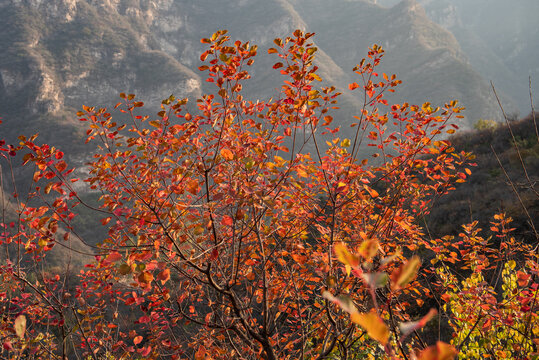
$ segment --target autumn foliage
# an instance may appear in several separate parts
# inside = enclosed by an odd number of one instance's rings
[[[245,99],[242,90],[258,48],[239,41],[231,43],[224,30],[201,42],[207,44],[200,69],[215,86],[215,92],[198,99],[194,105],[172,96],[163,101],[157,117],[141,116],[143,103],[124,93],[114,111],[86,106],[77,116],[88,126],[87,140],[98,145],[85,179],[75,179],[60,150],[24,137],[16,148],[2,145],[0,153],[8,164],[20,153],[26,166],[34,170],[31,193],[10,198],[15,220],[2,224],[0,242],[8,255],[0,268],[0,289],[2,358],[164,359],[403,359],[440,360],[453,359],[459,350],[469,358],[485,357],[530,359],[537,350],[537,264],[534,253],[511,237],[509,219],[498,214],[491,230],[495,236],[483,239],[472,225],[464,227],[460,238],[431,239],[421,223],[434,201],[468,177],[473,154],[456,152],[442,134],[455,132],[451,121],[461,110],[454,101],[439,109],[430,105],[388,104],[383,97],[401,82],[394,77],[375,72],[385,51],[375,44],[354,70],[356,78],[348,90],[365,92],[365,102],[352,127],[344,130],[333,124],[332,111],[339,95],[335,88],[323,86],[314,61],[317,49],[310,40],[313,34],[297,31],[287,39],[277,39],[268,52],[279,58],[273,69],[284,78],[281,91],[268,101]],[[64,268],[47,268],[47,253],[54,247],[65,247],[78,236],[70,226],[79,209],[89,206],[75,189],[100,197],[101,207],[93,210],[109,234],[99,243],[94,259],[74,274]],[[455,340],[438,341],[438,326],[443,323],[452,327]],[[498,345],[495,329],[502,325],[508,341]],[[504,280],[488,284],[485,279],[493,274]],[[116,121],[113,112],[128,118],[129,122]]]

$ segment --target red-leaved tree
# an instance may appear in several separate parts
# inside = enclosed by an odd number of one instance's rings
[[[107,109],[87,107],[77,115],[88,125],[88,141],[99,143],[82,188],[100,199],[102,205],[95,212],[109,232],[96,249],[96,258],[75,274],[58,265],[56,271],[47,266],[47,253],[54,247],[64,247],[78,235],[71,228],[77,209],[89,207],[74,188],[73,170],[66,163],[60,150],[23,137],[19,147],[2,146],[0,154],[9,161],[16,152],[24,153],[24,164],[34,169],[33,189],[27,197],[2,201],[7,212],[12,209],[13,221],[4,221],[0,241],[6,249],[6,261],[1,266],[0,304],[3,314],[0,325],[3,356],[36,358],[253,359],[349,359],[376,358],[436,360],[452,359],[456,348],[444,343],[428,344],[419,332],[437,311],[419,310],[433,289],[417,273],[424,271],[417,253],[438,245],[424,234],[420,221],[433,201],[466,177],[471,153],[457,153],[440,134],[454,132],[449,120],[461,111],[453,101],[442,109],[404,104],[388,106],[383,96],[401,82],[394,77],[375,73],[384,51],[376,44],[354,70],[359,80],[350,85],[350,90],[363,91],[366,99],[354,125],[341,136],[330,115],[339,95],[333,87],[322,87],[314,61],[316,49],[310,40],[313,34],[296,31],[291,37],[275,40],[275,47],[268,50],[280,58],[273,67],[285,77],[280,93],[268,101],[247,101],[242,94],[242,85],[250,76],[247,69],[253,62],[258,48],[238,41],[232,44],[223,30],[201,41],[209,46],[201,58],[208,81],[216,85],[215,92],[196,100],[196,106],[172,97],[163,101],[157,117],[140,116],[143,103],[124,93],[115,111],[127,114],[131,122],[117,123]]]

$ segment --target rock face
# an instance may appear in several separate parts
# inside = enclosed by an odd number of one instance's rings
[[[117,100],[119,92],[133,92],[150,102],[156,102],[174,92],[179,97],[200,95],[200,77],[170,55],[149,43],[152,36],[146,23],[142,21],[151,7],[145,12],[140,7],[134,8],[125,5],[126,1],[41,0],[1,0],[0,5],[0,47],[4,50],[0,55],[0,112],[8,124],[11,116],[27,115],[33,117],[46,115],[57,116],[67,111],[71,113],[85,104],[109,105]],[[34,122],[33,127],[43,127]]]
[[[366,55],[368,47],[377,42],[388,51],[382,67],[385,72],[397,74],[404,82],[394,101],[421,103],[427,100],[440,105],[449,100],[458,99],[468,108],[463,126],[467,127],[481,117],[499,117],[488,83],[471,66],[457,39],[445,29],[429,20],[420,2],[407,0],[391,8],[384,8],[370,0],[236,0],[0,0],[0,114],[10,133],[16,134],[25,128],[38,129],[46,135],[54,124],[76,128],[76,123],[67,120],[83,105],[109,106],[115,103],[119,92],[132,92],[147,103],[157,104],[172,93],[179,97],[194,97],[212,87],[201,80],[197,72],[203,47],[199,40],[220,29],[228,29],[231,37],[259,44],[261,51],[252,70],[253,79],[245,85],[251,97],[271,97],[281,82],[271,66],[276,59],[264,54],[276,36],[288,36],[297,28],[316,32],[315,41],[319,49],[318,64],[325,80],[343,91],[341,123],[351,121],[350,115],[359,99],[347,92],[347,84],[355,80],[350,69]],[[458,23],[450,7],[442,11],[446,28]]]

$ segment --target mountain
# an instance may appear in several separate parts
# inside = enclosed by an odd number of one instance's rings
[[[301,0],[295,2],[299,13],[303,15],[311,29],[318,33],[318,42],[335,60],[343,69],[351,69],[364,55],[364,49],[374,43],[380,43],[387,51],[381,67],[386,73],[396,73],[399,79],[403,79],[403,84],[397,95],[389,101],[400,102],[407,101],[411,103],[420,104],[427,100],[435,104],[441,105],[450,99],[458,99],[467,109],[465,115],[467,119],[460,124],[468,127],[481,117],[499,118],[499,112],[489,85],[464,59],[464,54],[454,36],[430,20],[423,9],[416,1],[407,0],[391,8],[384,8],[378,5],[362,1],[334,1],[330,2]]]
[[[134,92],[151,102],[156,102],[174,92],[178,96],[195,96],[200,94],[200,77],[172,56],[158,49],[145,23],[129,15],[129,8],[122,7],[120,3],[67,0],[37,1],[21,1],[1,0],[0,5],[0,114],[4,120],[3,130],[11,134],[17,132],[39,130],[47,141],[66,141],[65,137],[58,139],[58,130],[68,137],[73,137],[72,132],[77,131],[78,124],[72,121],[75,109],[80,109],[83,104],[94,105],[109,105],[117,100],[120,91]]]
[[[214,0],[186,1],[150,0],[0,0],[0,114],[4,122],[2,132],[11,137],[21,132],[40,131],[43,141],[57,141],[75,146],[80,129],[72,114],[83,105],[110,106],[115,103],[119,92],[134,92],[141,99],[156,106],[172,93],[179,97],[195,97],[209,88],[197,72],[203,47],[199,40],[222,28],[229,29],[231,37],[252,41],[262,48],[252,73],[253,78],[246,87],[252,98],[273,96],[281,81],[271,66],[276,58],[264,54],[276,36],[288,36],[296,28],[318,32],[315,41],[319,49],[318,64],[325,80],[343,91],[341,122],[348,123],[360,99],[347,92],[347,84],[355,80],[350,69],[365,56],[369,46],[378,42],[388,50],[382,68],[389,73],[395,73],[405,82],[393,101],[420,103],[428,100],[441,105],[448,100],[459,99],[468,109],[463,126],[467,127],[481,117],[497,117],[499,113],[492,98],[488,83],[462,59],[462,50],[452,34],[428,19],[420,5],[414,1],[407,1],[389,9],[365,1],[249,0],[222,1]]]
[[[539,56],[539,23],[536,16],[529,15],[539,13],[539,2],[532,0],[509,1],[501,0],[417,0],[424,7],[429,18],[453,34],[457,40],[472,67],[478,71],[485,79],[494,83],[497,89],[503,91],[517,106],[516,110],[524,114],[530,113],[529,78],[532,77],[532,91],[536,99],[539,93],[539,68],[537,60]],[[378,0],[378,4],[388,7],[396,5],[400,0]]]

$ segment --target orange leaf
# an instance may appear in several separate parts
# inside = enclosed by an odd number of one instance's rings
[[[414,279],[421,264],[421,262],[418,256],[414,256],[403,264],[397,269],[394,270],[391,275],[392,285],[393,290],[401,289],[411,282]]]
[[[225,148],[221,150],[220,153],[223,158],[228,161],[233,160],[234,156],[232,152],[228,149]]]
[[[163,285],[170,279],[170,269],[167,268],[162,271],[157,275],[157,279],[159,279]]]
[[[67,164],[63,161],[59,161],[61,162],[58,162],[55,166],[58,172],[62,172],[67,168]]]
[[[134,345],[137,345],[142,342],[143,338],[143,337],[139,335],[140,336],[136,336],[133,340]]]
[[[389,337],[389,329],[385,323],[378,315],[373,309],[368,313],[358,313],[358,312],[351,314],[351,320],[355,323],[359,325],[365,330],[370,337],[376,340],[385,346],[387,344]]]
[[[187,186],[187,190],[192,194],[196,194],[198,190],[198,185],[199,187],[198,181],[195,179],[194,179],[190,181]]]
[[[517,274],[517,282],[520,287],[525,287],[528,283],[529,280],[531,276],[521,271],[518,271]]]
[[[195,360],[204,360],[206,357],[206,350],[204,346],[199,346],[199,347],[196,353],[195,354]]]
[[[149,283],[153,280],[153,276],[150,272],[144,271],[143,272],[142,271],[138,277],[139,282],[144,283]]]
[[[448,344],[439,341],[436,345],[433,345],[421,351],[418,357],[418,360],[452,360],[458,353],[454,347]]]

